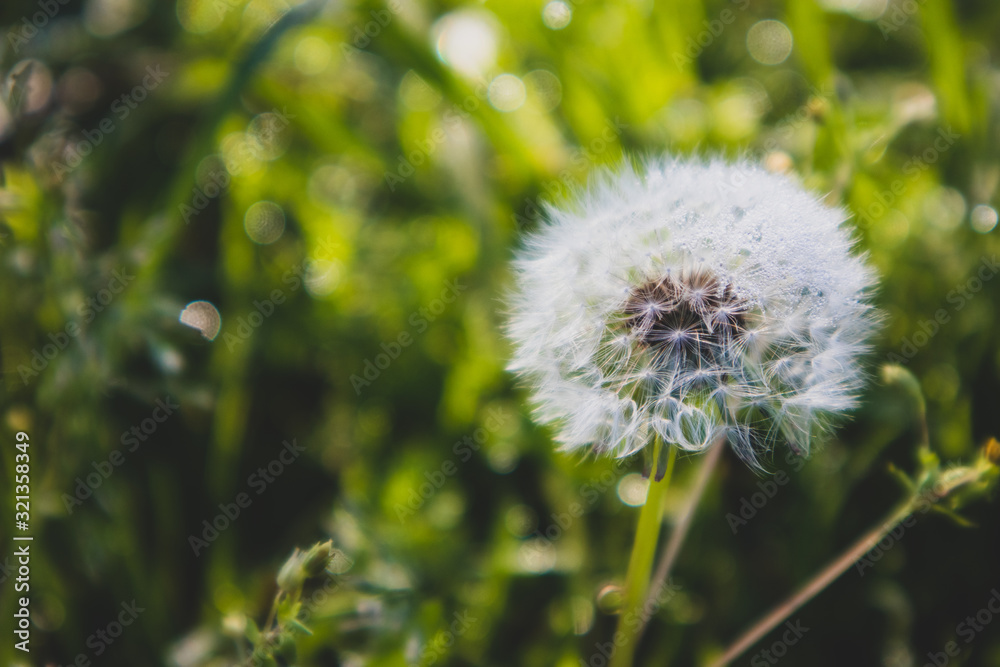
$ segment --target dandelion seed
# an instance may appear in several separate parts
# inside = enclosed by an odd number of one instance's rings
[[[807,453],[814,439],[829,430],[831,416],[853,407],[864,378],[858,363],[876,322],[868,299],[875,277],[844,225],[845,211],[829,208],[787,178],[749,163],[699,162],[663,159],[600,174],[592,185],[563,207],[549,206],[543,228],[529,236],[516,262],[517,283],[508,332],[515,348],[510,368],[529,384],[537,421],[554,426],[561,448],[625,456],[642,449],[656,435],[675,447],[698,452],[724,436],[743,459],[756,466],[759,455],[783,439],[796,452]]]

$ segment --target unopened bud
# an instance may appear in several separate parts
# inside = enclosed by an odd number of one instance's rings
[[[289,592],[298,590],[301,586],[304,580],[303,563],[303,556],[301,551],[297,549],[282,566],[277,576],[277,582],[278,586],[282,591]]]
[[[322,573],[326,568],[328,563],[333,556],[336,550],[332,547],[332,540],[313,546],[305,556],[303,564],[303,568],[307,577],[315,577]]]

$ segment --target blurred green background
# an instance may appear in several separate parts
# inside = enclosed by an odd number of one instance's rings
[[[878,366],[890,359],[908,365],[926,393],[932,447],[947,461],[968,461],[998,428],[997,213],[1000,172],[1000,4],[984,0],[597,1],[365,2],[254,0],[4,0],[0,68],[0,326],[4,560],[0,657],[6,664],[195,665],[238,665],[246,617],[264,625],[280,567],[294,549],[330,538],[353,564],[328,595],[312,599],[296,665],[599,665],[594,651],[615,629],[604,592],[623,578],[642,492],[641,464],[563,456],[527,417],[522,392],[503,370],[508,348],[501,334],[511,255],[546,201],[561,199],[597,166],[655,153],[745,155],[785,172],[856,217],[861,242],[884,279],[876,300],[886,322],[870,360],[873,378],[862,409],[804,467],[777,451],[770,466],[791,478],[735,533],[729,520],[766,482],[727,453],[713,479],[675,572],[679,592],[653,619],[637,664],[698,665],[885,514],[902,495],[887,466],[912,469],[919,428],[911,398],[878,380]],[[965,512],[978,526],[966,529],[936,514],[922,519],[870,568],[854,568],[793,617],[810,630],[781,658],[782,664],[922,666],[954,640],[962,652],[947,664],[1000,665],[1000,619],[968,636],[959,624],[983,609],[1000,583],[1000,527],[995,504],[981,502]],[[14,433],[31,435],[31,655],[12,648]],[[668,501],[668,524],[680,510],[697,458],[682,458]],[[109,643],[99,636],[134,601],[137,619]],[[736,663],[773,664],[759,653],[782,637],[776,630]],[[567,522],[574,502],[587,511]]]

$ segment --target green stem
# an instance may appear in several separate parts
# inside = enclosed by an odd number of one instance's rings
[[[688,500],[682,514],[672,530],[663,550],[662,555],[652,579],[641,618],[641,624],[637,632],[639,636],[636,641],[640,641],[644,631],[651,617],[651,611],[659,608],[658,598],[668,580],[671,571],[686,537],[694,516],[712,473],[716,466],[724,447],[724,438],[711,445],[702,463],[692,488],[684,492]]]
[[[623,604],[614,643],[618,647],[611,659],[611,667],[630,667],[637,647],[639,625],[634,622],[646,595],[661,526],[664,496],[671,479],[676,457],[676,448],[670,447],[657,438],[654,442],[653,461],[646,501],[641,511],[628,567]],[[656,481],[658,464],[663,446],[669,447],[666,473],[660,481]]]

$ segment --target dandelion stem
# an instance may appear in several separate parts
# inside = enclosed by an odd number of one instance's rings
[[[682,514],[665,545],[646,597],[637,638],[637,643],[641,637],[652,615],[648,610],[656,609],[660,606],[658,598],[667,580],[686,537],[696,511],[712,473],[721,455],[724,441],[720,440],[710,447],[700,468],[693,486],[688,494],[688,501]]]
[[[646,500],[640,514],[626,578],[625,593],[614,644],[618,647],[611,659],[611,667],[630,667],[638,643],[639,627],[635,620],[645,599],[662,522],[663,500],[671,479],[676,457],[676,448],[667,445],[656,437],[653,454],[654,468],[650,475]],[[666,472],[661,480],[657,481],[657,467],[663,447],[669,447]]]

